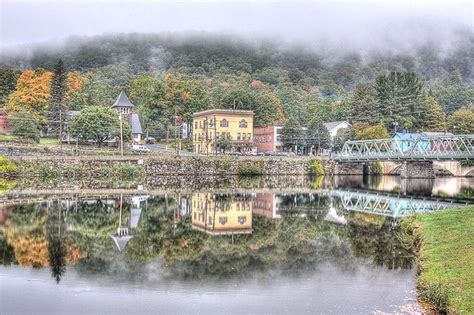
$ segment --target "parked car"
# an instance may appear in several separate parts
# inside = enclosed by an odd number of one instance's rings
[[[242,153],[237,151],[232,151],[234,152],[230,152],[229,155],[236,156],[242,156]]]
[[[132,145],[132,150],[130,151],[137,153],[147,153],[152,151],[147,147],[148,146],[143,145]]]
[[[154,144],[156,141],[157,140],[153,137],[147,137],[144,139],[146,144]]]

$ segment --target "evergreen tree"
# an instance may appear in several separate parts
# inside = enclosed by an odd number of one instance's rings
[[[354,122],[362,122],[377,123],[382,121],[381,112],[378,106],[377,90],[373,86],[369,84],[360,84],[356,86],[356,87],[349,101],[349,115],[350,119]]]
[[[61,138],[61,134],[63,130],[64,124],[65,111],[67,110],[66,105],[65,99],[66,91],[66,75],[64,69],[63,61],[59,59],[55,66],[53,75],[51,83],[51,96],[49,100],[49,116],[48,114],[49,122],[49,131],[54,134]]]
[[[391,72],[391,74],[379,76],[376,80],[375,88],[377,92],[379,108],[383,118],[384,125],[388,128],[392,128],[395,121],[402,127],[406,129],[412,129],[420,119],[421,112],[420,109],[420,100],[422,93],[423,83],[418,79],[414,73]]]
[[[21,72],[17,70],[5,69],[0,69],[0,109],[5,104],[9,95],[15,90],[17,81],[19,77],[21,74]]]
[[[285,124],[282,129],[280,134],[283,147],[288,148],[292,148],[296,150],[300,147],[304,145],[304,140],[305,136],[302,127],[296,119],[292,117],[290,117]]]
[[[331,145],[331,137],[329,132],[320,119],[316,118],[311,121],[306,130],[305,135],[306,135],[305,140],[305,145],[309,147],[311,152],[313,148],[316,149],[316,152],[320,152],[321,149],[329,149]]]
[[[421,101],[421,106],[422,118],[420,121],[420,127],[425,130],[430,131],[446,131],[446,118],[441,106],[434,97],[430,96],[424,96]]]

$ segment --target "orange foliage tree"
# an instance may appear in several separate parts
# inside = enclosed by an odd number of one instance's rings
[[[24,71],[18,79],[15,91],[11,93],[3,109],[10,115],[23,110],[31,113],[34,117],[42,122],[47,122],[47,113],[48,103],[50,96],[50,91],[51,81],[53,74],[50,72],[40,68],[33,71]]]

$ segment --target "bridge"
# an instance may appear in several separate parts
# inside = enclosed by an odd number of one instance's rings
[[[417,138],[408,140],[393,138],[386,139],[364,140],[346,141],[341,152],[333,155],[333,159],[337,161],[369,161],[392,160],[469,160],[474,159],[474,135],[468,135],[438,136],[425,137],[421,136]]]
[[[412,197],[402,196],[394,194],[368,191],[362,190],[348,190],[336,189],[331,191],[331,195],[341,200],[343,208],[350,211],[361,212],[390,217],[394,218],[412,215],[418,213],[437,211],[467,204],[467,202],[463,202],[451,200],[446,200],[435,198]]]
[[[339,163],[357,163],[383,161],[389,161],[402,163],[400,173],[402,177],[409,178],[434,178],[433,161],[451,161],[474,160],[474,135],[470,135],[432,136],[421,136],[410,139],[402,139],[394,138],[386,139],[364,140],[346,141],[341,152],[332,155],[332,158]],[[356,166],[353,174],[362,173],[362,165],[359,165],[359,170]],[[341,170],[341,165],[337,171],[336,169],[336,173],[343,174],[348,171]]]

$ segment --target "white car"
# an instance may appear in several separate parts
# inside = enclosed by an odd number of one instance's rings
[[[147,146],[143,145],[132,145],[132,152],[145,153],[151,152],[151,151]]]

